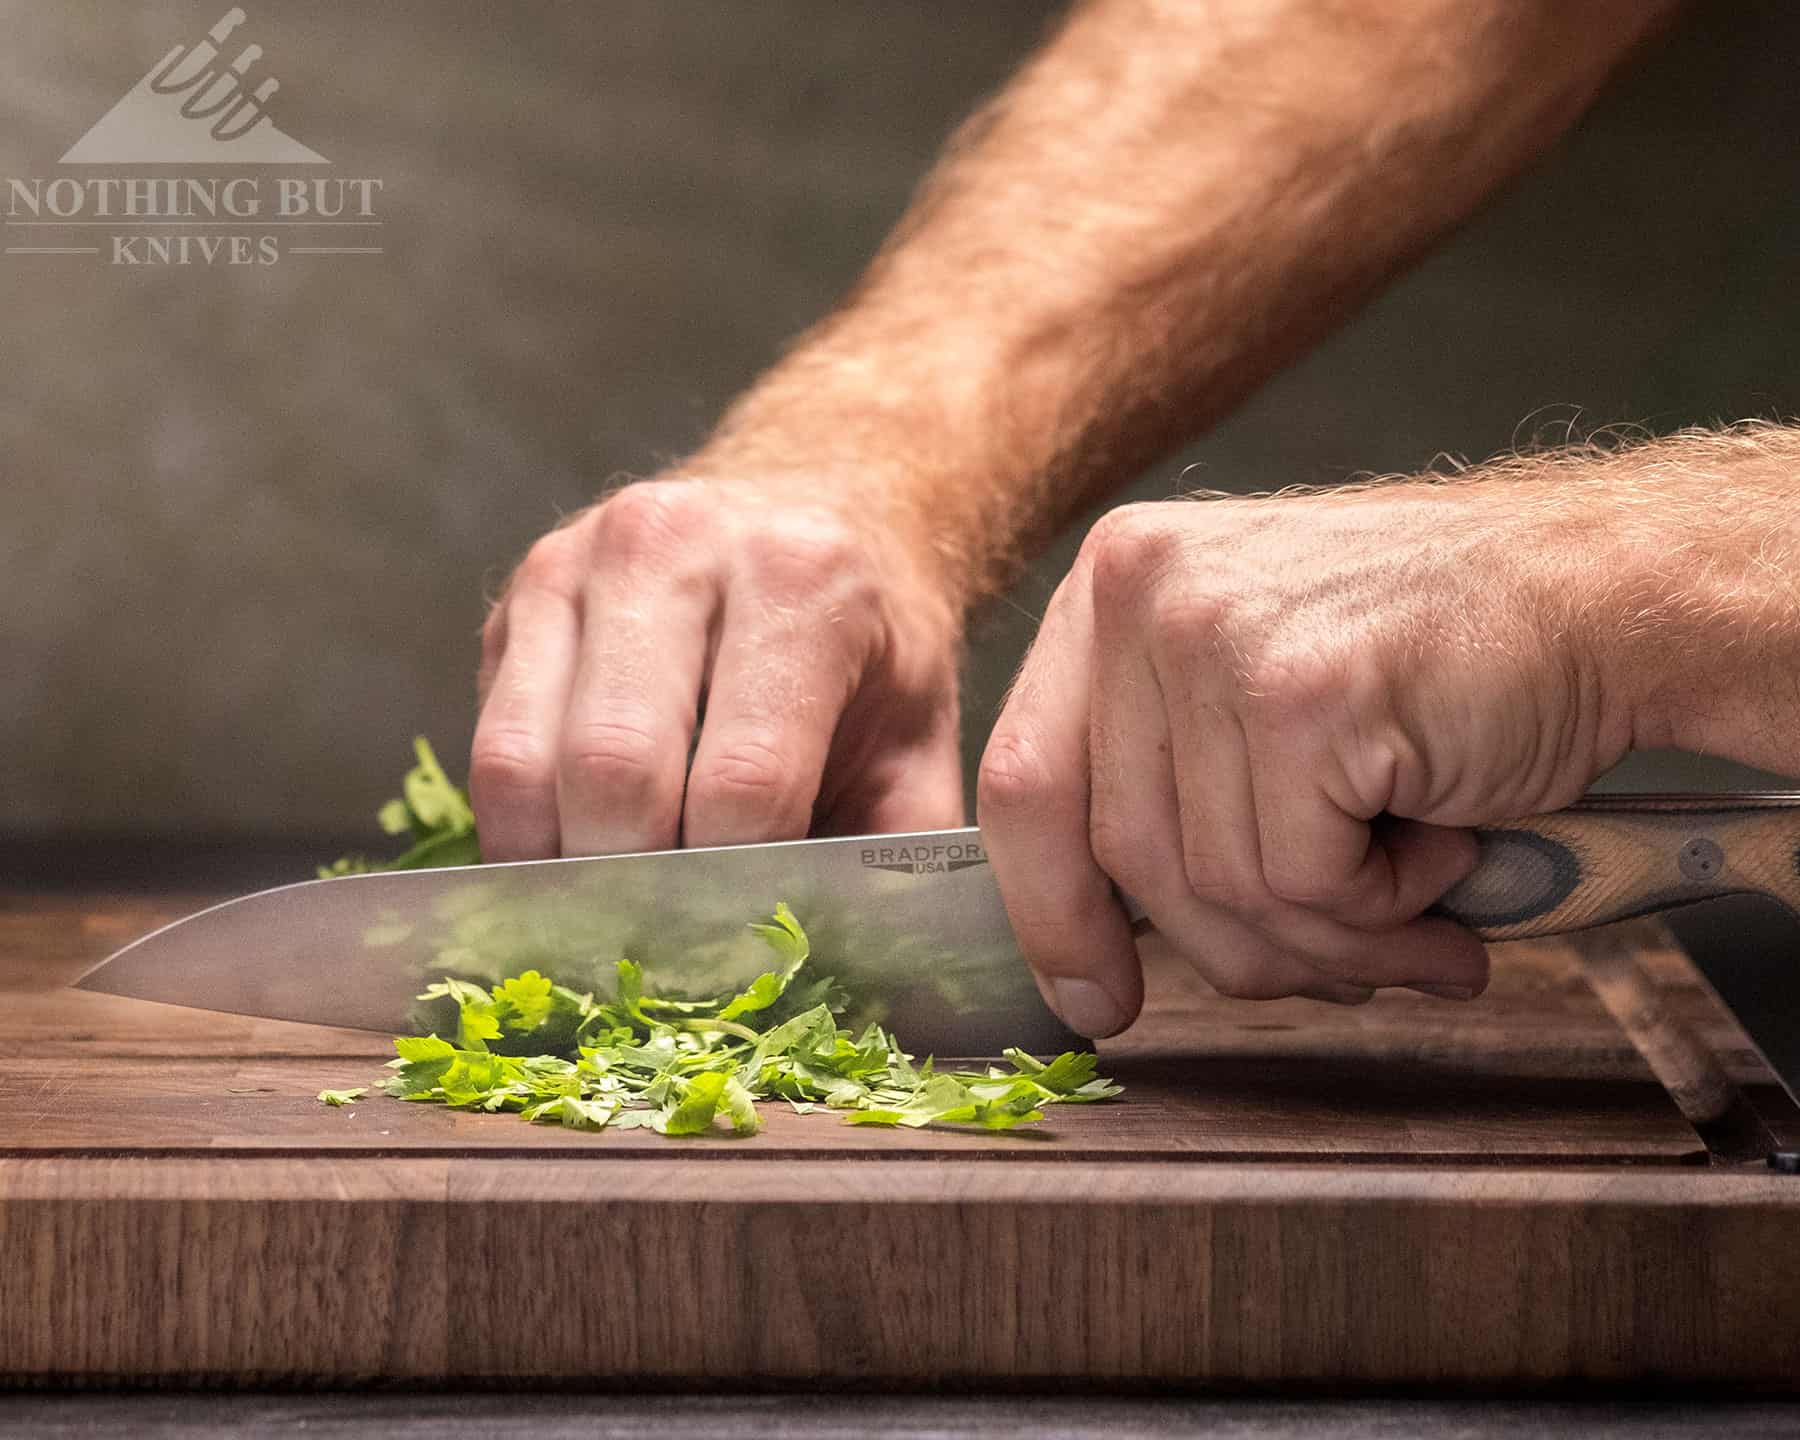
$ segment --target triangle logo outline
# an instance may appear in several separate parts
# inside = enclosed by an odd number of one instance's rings
[[[248,18],[241,8],[233,7],[194,45],[177,45],[145,75],[62,156],[61,164],[233,164],[324,165],[332,162],[276,127],[266,107],[281,85],[272,75],[253,82],[249,74],[263,57],[261,46],[250,44],[230,55],[225,47],[230,37]]]

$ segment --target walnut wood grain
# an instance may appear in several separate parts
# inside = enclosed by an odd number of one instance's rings
[[[693,1158],[622,1165],[594,1159],[530,1165],[498,1160],[49,1160],[0,1162],[0,1364],[11,1377],[249,1382],[445,1378],[710,1383],[835,1380],[871,1384],[1134,1380],[1294,1384],[1698,1380],[1793,1387],[1800,1320],[1800,1254],[1791,1242],[1797,1210],[1791,1183],[1761,1174],[1139,1166],[743,1165]]]
[[[0,901],[0,1050],[32,1059],[0,1070],[0,1381],[256,1382],[534,1378],[722,1385],[827,1379],[899,1385],[1087,1380],[1364,1383],[1662,1378],[1797,1385],[1800,1180],[1703,1167],[1704,1148],[1585,984],[1568,945],[1527,942],[1497,948],[1491,994],[1464,1006],[1399,993],[1358,1008],[1221,1000],[1183,970],[1151,975],[1152,1010],[1105,1057],[1132,1088],[1118,1105],[1054,1112],[1048,1135],[1018,1140],[948,1131],[877,1135],[772,1108],[768,1133],[752,1142],[584,1134],[372,1098],[346,1111],[318,1106],[312,1093],[378,1074],[381,1037],[179,1010],[61,988],[85,963],[191,904],[13,895]],[[1689,997],[1679,955],[1650,948],[1643,961],[1684,1014]]]
[[[942,1155],[1009,1164],[1046,1157],[1080,1164],[1119,1160],[1220,1163],[1245,1158],[1350,1163],[1402,1161],[1684,1165],[1704,1159],[1704,1146],[1654,1081],[1494,1077],[1446,1066],[1370,1059],[1222,1058],[1122,1059],[1108,1069],[1127,1086],[1127,1098],[1103,1107],[1061,1107],[1031,1132],[1005,1137],[947,1127],[889,1131],[847,1125],[828,1111],[800,1117],[781,1105],[764,1106],[765,1131],[750,1142],[720,1133],[676,1142],[639,1130],[589,1133],[371,1096],[353,1106],[332,1110],[314,1099],[320,1089],[377,1084],[384,1074],[373,1062],[295,1057],[266,1060],[53,1060],[32,1066],[28,1081],[0,1080],[0,1157],[58,1154],[508,1154],[549,1157],[713,1154],[752,1164]]]
[[[1572,931],[1727,895],[1765,894],[1800,913],[1800,794],[1739,795],[1725,796],[1590,796],[1567,810],[1477,830],[1481,855],[1475,870],[1445,897],[1437,909],[1489,940],[1516,939]]]

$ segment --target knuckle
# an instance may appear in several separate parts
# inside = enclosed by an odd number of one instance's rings
[[[1129,890],[1148,890],[1143,862],[1146,855],[1141,825],[1133,825],[1128,818],[1096,809],[1089,824],[1089,846],[1096,862],[1106,875]]]
[[[580,583],[581,562],[580,543],[573,531],[565,528],[545,535],[533,544],[515,573],[514,586],[542,589],[560,593],[571,593]],[[490,617],[490,625],[499,625],[500,608],[496,609]]]
[[[1093,593],[1097,605],[1114,606],[1134,603],[1169,564],[1177,539],[1174,529],[1154,504],[1121,506],[1101,517],[1090,530],[1081,552],[1091,566]]]
[[[1316,647],[1275,649],[1258,656],[1241,674],[1245,696],[1251,705],[1275,719],[1287,722],[1320,718],[1324,711],[1343,696],[1342,676],[1338,666]]]
[[[1190,582],[1162,597],[1154,608],[1152,625],[1157,644],[1164,653],[1186,660],[1217,657],[1236,668],[1242,668],[1242,654],[1231,632],[1235,604],[1220,587]]]
[[[649,729],[624,720],[590,721],[576,727],[566,739],[561,764],[561,779],[578,793],[586,796],[639,797],[650,791],[657,777],[659,756],[657,742]]]
[[[596,540],[613,561],[668,555],[691,543],[697,528],[708,523],[710,513],[690,481],[642,481],[625,487],[603,501],[595,513]]]
[[[772,816],[786,821],[805,798],[798,767],[772,745],[759,741],[739,741],[695,768],[688,785],[690,802],[702,807],[717,805],[736,807],[751,804],[765,808]]]
[[[844,519],[824,511],[803,509],[783,512],[773,542],[757,547],[755,554],[761,577],[775,589],[806,592],[835,589],[864,575],[862,540]]]
[[[471,790],[476,796],[490,799],[538,792],[548,788],[554,780],[554,766],[545,747],[534,737],[518,731],[497,730],[478,734],[471,751],[470,780]]]
[[[1205,903],[1214,905],[1255,926],[1263,926],[1275,916],[1279,906],[1274,896],[1261,883],[1252,883],[1240,875],[1235,867],[1222,863],[1214,854],[1184,854],[1183,873],[1190,894]]]
[[[1050,805],[1055,786],[1055,776],[1037,748],[1022,736],[1010,731],[994,734],[985,750],[977,774],[977,816],[1007,819],[1035,814]]]
[[[1327,909],[1343,904],[1349,897],[1345,883],[1297,867],[1271,861],[1265,866],[1264,883],[1271,897],[1278,902],[1310,909]]]

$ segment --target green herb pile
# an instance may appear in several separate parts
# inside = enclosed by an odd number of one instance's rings
[[[880,1024],[853,1033],[838,1026],[832,981],[802,974],[811,954],[807,935],[783,903],[768,922],[751,926],[772,952],[773,966],[740,991],[707,999],[677,999],[649,993],[640,967],[627,958],[617,961],[617,991],[609,1001],[575,992],[531,969],[487,987],[456,978],[434,983],[419,997],[444,1009],[443,1034],[398,1038],[385,1093],[400,1099],[470,1110],[516,1113],[526,1120],[586,1130],[647,1128],[668,1136],[702,1135],[720,1129],[747,1136],[762,1129],[758,1101],[785,1101],[801,1114],[822,1107],[845,1112],[848,1124],[918,1127],[938,1123],[1004,1130],[1041,1121],[1046,1105],[1104,1100],[1122,1088],[1097,1075],[1094,1054],[1068,1052],[1047,1063],[1010,1048],[1004,1066],[939,1072],[930,1059],[919,1065]],[[413,848],[388,866],[346,859],[320,872],[326,876],[477,861],[472,811],[423,740],[415,741],[420,763],[407,777],[405,797],[382,810],[384,828],[413,836]],[[327,1090],[317,1097],[329,1106],[350,1103],[362,1092]]]
[[[829,981],[795,986],[810,951],[801,926],[784,904],[769,923],[752,926],[774,953],[775,966],[736,994],[694,1002],[646,995],[640,966],[620,959],[617,994],[609,1002],[571,991],[531,970],[489,989],[455,979],[433,984],[421,998],[451,1000],[457,1007],[456,1037],[399,1037],[386,1094],[463,1109],[516,1112],[524,1119],[585,1129],[646,1127],[670,1136],[705,1134],[721,1123],[743,1136],[761,1129],[757,1100],[786,1100],[803,1114],[819,1106],[846,1111],[849,1123],[897,1126],[955,1123],[1000,1130],[1041,1120],[1047,1104],[1100,1100],[1119,1093],[1119,1087],[1095,1076],[1095,1056],[1069,1052],[1046,1065],[1019,1051],[1007,1051],[1007,1067],[938,1073],[929,1060],[918,1066],[878,1024],[855,1035],[838,1027],[829,999],[798,1005],[788,997],[802,993],[810,1000],[829,989]]]

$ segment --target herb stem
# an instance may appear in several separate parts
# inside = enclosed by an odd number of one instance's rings
[[[732,1035],[755,1045],[763,1037],[757,1032],[736,1022],[716,1019],[688,1019],[671,1023],[673,1028],[700,1034],[713,1033],[723,1033]]]

